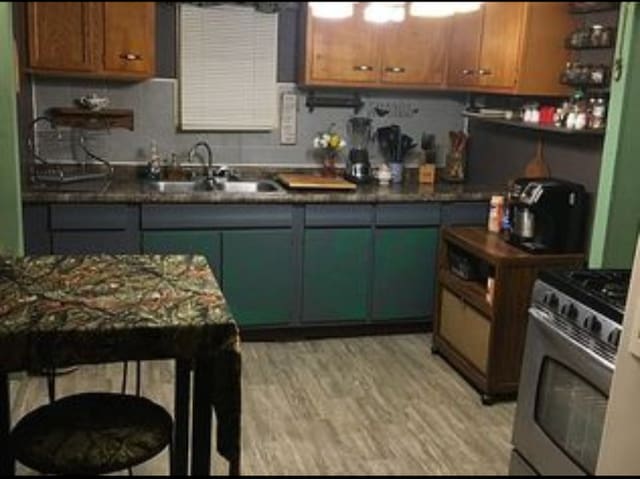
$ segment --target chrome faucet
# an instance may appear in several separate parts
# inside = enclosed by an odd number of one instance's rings
[[[193,162],[194,157],[197,149],[202,146],[206,149],[208,157],[207,158],[207,166],[206,175],[207,179],[213,179],[216,175],[214,171],[213,162],[213,154],[210,145],[205,141],[199,141],[189,150],[188,157],[188,162]]]

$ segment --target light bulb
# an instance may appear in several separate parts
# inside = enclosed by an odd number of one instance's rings
[[[365,8],[364,15],[365,20],[374,23],[385,23],[390,21],[395,22],[402,22],[405,17],[405,11],[404,2],[372,2]]]
[[[479,10],[482,6],[482,2],[455,2],[455,13],[468,13]]]
[[[309,2],[309,6],[314,17],[326,19],[343,19],[353,16],[354,10],[354,2]]]
[[[411,2],[409,9],[409,15],[421,17],[431,17],[436,18],[450,16],[456,12],[456,8],[455,6],[457,2]]]

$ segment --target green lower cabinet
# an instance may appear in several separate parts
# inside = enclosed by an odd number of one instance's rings
[[[373,320],[423,318],[432,314],[435,282],[438,233],[438,228],[392,228],[376,230],[375,236],[373,304]]]
[[[170,254],[200,254],[206,257],[219,283],[221,279],[220,259],[221,243],[221,233],[214,231],[208,231],[191,230],[187,231],[147,231],[143,232],[143,253]]]
[[[289,323],[293,317],[293,302],[294,298],[293,287],[293,238],[291,230],[277,230],[262,229],[258,230],[244,230],[226,231],[222,233],[223,256],[222,261],[224,273],[223,284],[223,291],[235,319],[239,325],[269,325]]]
[[[303,322],[329,321],[364,321],[367,316],[368,293],[370,273],[370,256],[372,240],[372,231],[367,228],[334,228],[330,229],[309,229],[305,231],[304,247],[303,298]]]

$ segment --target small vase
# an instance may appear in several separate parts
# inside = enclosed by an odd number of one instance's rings
[[[334,152],[327,152],[323,159],[323,165],[322,176],[327,177],[337,177],[336,168],[336,158],[337,154]]]

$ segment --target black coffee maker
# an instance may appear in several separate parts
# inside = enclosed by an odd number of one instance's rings
[[[532,179],[524,178],[514,181],[508,196],[508,213],[511,225],[508,237],[509,242],[531,253],[580,253],[584,251],[585,230],[587,215],[587,195],[583,186],[575,183],[551,178]]]

